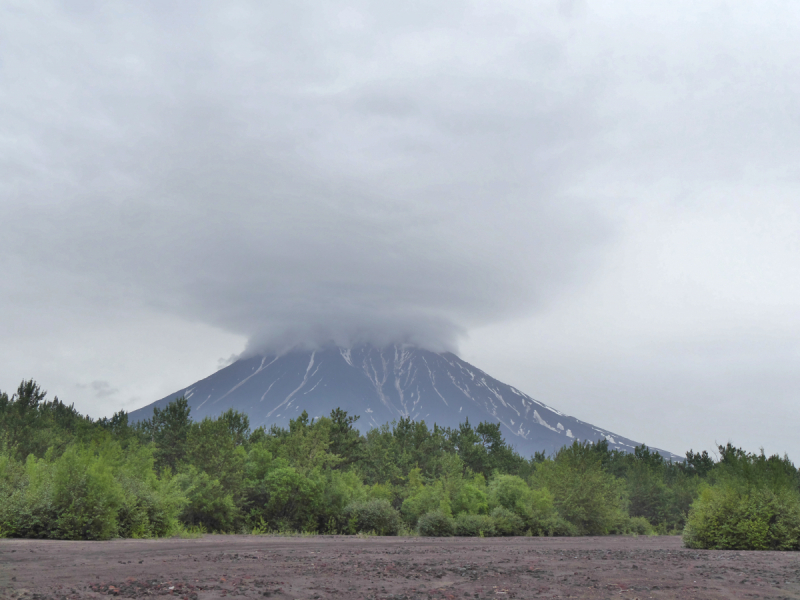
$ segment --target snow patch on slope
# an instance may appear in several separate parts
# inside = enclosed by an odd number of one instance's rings
[[[284,406],[289,406],[293,397],[305,386],[309,379],[309,373],[314,365],[314,361],[316,353],[315,351],[311,353],[310,360],[303,379],[299,386],[294,390],[279,404],[266,414],[268,418],[279,409]]]
[[[533,419],[539,424],[555,432],[558,432],[558,430],[550,425],[539,415],[538,411],[534,410]]]

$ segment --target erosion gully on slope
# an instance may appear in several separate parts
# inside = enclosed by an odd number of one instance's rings
[[[682,548],[679,537],[496,538],[442,538],[214,536],[210,535],[198,539],[120,540],[105,542],[76,542],[28,540],[0,540],[0,598],[64,599],[109,597],[136,598],[163,596],[194,600],[240,596],[256,598],[295,599],[355,598],[405,600],[537,598],[716,599],[751,598],[800,599],[800,556],[796,553],[770,552],[699,551]]]

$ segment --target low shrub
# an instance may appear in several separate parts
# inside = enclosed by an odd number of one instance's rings
[[[636,517],[630,517],[621,525],[619,533],[631,535],[650,535],[656,532],[646,517],[641,516]]]
[[[545,519],[536,520],[529,526],[527,530],[531,535],[538,536],[559,537],[576,536],[580,535],[578,528],[573,524],[557,514],[554,514]]]
[[[619,530],[620,525],[626,521],[628,514],[624,481],[618,479],[604,468],[600,457],[590,442],[580,443],[576,441],[572,446],[565,447],[560,450],[553,461],[547,461],[537,464],[535,472],[531,478],[531,483],[535,489],[546,489],[552,494],[558,514],[572,524],[581,535],[605,535]]]
[[[119,481],[125,493],[123,502],[118,512],[119,532],[120,537],[146,538],[167,536],[176,532],[179,526],[178,516],[187,502],[174,480],[146,481],[121,476]]]
[[[124,499],[123,490],[114,477],[111,469],[103,458],[95,456],[91,451],[70,447],[63,455],[54,461],[51,473],[52,479],[52,488],[51,504],[57,516],[50,537],[74,540],[106,540],[118,535],[118,525],[117,513]]]
[[[348,533],[373,532],[378,535],[398,535],[403,525],[400,513],[394,508],[388,500],[382,499],[376,499],[363,502],[352,502],[344,508],[344,516],[348,523],[352,523],[354,531]]]
[[[455,518],[455,535],[465,537],[491,537],[496,535],[496,530],[494,521],[490,515],[478,515],[462,513]]]
[[[418,531],[420,536],[441,537],[449,537],[454,535],[456,527],[455,520],[441,511],[430,511],[418,519]]]
[[[494,523],[496,534],[502,536],[512,536],[521,535],[525,529],[525,524],[523,520],[520,516],[508,509],[501,507],[497,507],[491,513],[491,517]]]
[[[440,480],[427,485],[419,485],[412,489],[412,492],[403,502],[400,509],[403,516],[410,526],[414,526],[422,516],[428,513],[437,511],[450,512],[448,494]]]
[[[746,489],[730,484],[722,484],[704,489],[692,505],[683,534],[684,545],[690,548],[710,549],[767,550],[800,550],[800,496],[797,491],[790,489],[772,490],[764,487]]]
[[[186,471],[176,476],[175,479],[185,497],[186,501],[180,516],[181,522],[188,527],[202,525],[211,531],[222,532],[232,531],[238,512],[231,495],[224,489],[219,480],[211,478],[207,473],[198,471],[192,467]]]

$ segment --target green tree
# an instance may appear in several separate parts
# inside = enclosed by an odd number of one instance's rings
[[[546,489],[552,493],[556,507],[560,515],[575,527],[580,534],[589,535],[604,535],[617,530],[622,527],[627,519],[627,500],[624,488],[624,482],[616,478],[605,470],[602,465],[602,459],[589,443],[580,443],[576,441],[570,446],[562,448],[556,455],[555,460],[537,464],[535,473],[531,479],[534,489]]]
[[[354,426],[360,416],[351,416],[345,411],[338,407],[330,412],[330,428],[329,433],[330,445],[328,451],[341,459],[335,468],[343,469],[361,460],[363,456],[363,448],[365,440]]]
[[[157,468],[161,471],[168,469],[174,472],[178,469],[178,465],[184,460],[186,453],[186,443],[191,423],[190,412],[191,410],[185,397],[181,397],[169,403],[163,410],[155,406],[152,418],[141,423],[140,427],[145,438],[153,442],[156,448],[155,456]]]

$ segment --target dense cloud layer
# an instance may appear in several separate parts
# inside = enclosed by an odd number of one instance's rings
[[[88,281],[100,303],[118,294],[248,335],[258,346],[294,343],[407,340],[436,348],[452,348],[464,329],[532,310],[593,261],[587,256],[608,234],[608,226],[586,200],[565,195],[563,187],[586,159],[587,141],[598,124],[591,101],[582,88],[553,88],[548,80],[568,41],[555,33],[531,47],[529,26],[537,27],[533,13],[522,31],[502,13],[453,3],[431,12],[420,7],[276,5],[239,3],[227,6],[189,3],[166,10],[159,3],[124,9],[98,4],[73,13],[46,3],[10,13],[5,33],[26,50],[7,55],[3,126],[12,132],[1,174],[4,185],[3,222],[24,224],[10,232],[13,259]]]
[[[800,129],[795,109],[800,91],[800,7],[775,0],[753,7],[720,1],[591,2],[578,0],[408,3],[364,2],[143,2],[124,4],[85,2],[9,2],[0,7],[0,217],[4,227],[0,265],[0,385],[7,390],[23,376],[38,378],[101,412],[144,404],[202,377],[221,354],[327,343],[408,341],[436,349],[460,348],[483,369],[581,418],[675,451],[701,434],[686,422],[711,423],[720,414],[745,415],[755,398],[770,405],[776,428],[791,421],[797,381]],[[742,425],[742,436],[763,440],[772,432]],[[681,428],[680,446],[658,435]]]

